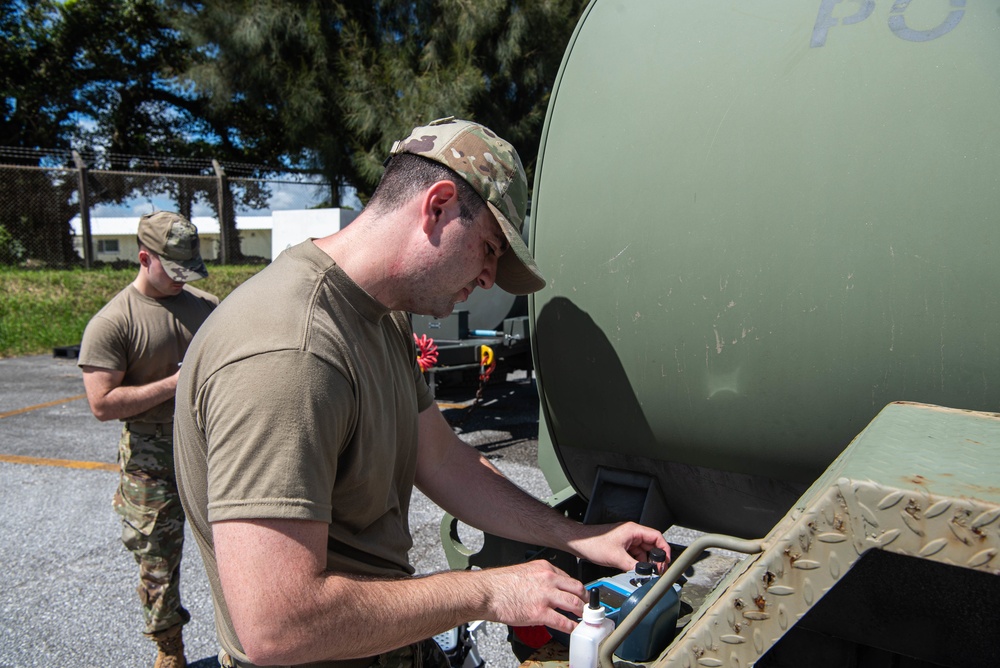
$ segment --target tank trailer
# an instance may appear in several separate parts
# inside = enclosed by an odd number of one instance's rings
[[[531,351],[540,395],[539,461],[554,492],[548,503],[586,522],[633,519],[670,533],[680,527],[696,532],[653,588],[600,646],[601,666],[641,664],[657,668],[726,666],[899,667],[1000,665],[1000,101],[1000,9],[995,2],[956,0],[768,0],[717,2],[594,0],[585,11],[567,49],[548,107],[533,188],[531,247],[549,285],[528,300]],[[479,552],[461,545],[453,518],[446,517],[441,530],[452,567],[486,566],[547,557],[586,583],[611,575],[568,556],[487,536]],[[622,649],[656,602],[679,585],[681,608],[677,624],[651,657],[628,659]],[[511,639],[520,658],[553,665],[565,659],[555,639],[542,646],[514,628]],[[699,584],[699,569],[730,554],[708,583]]]

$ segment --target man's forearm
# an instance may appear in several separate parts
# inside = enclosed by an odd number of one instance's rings
[[[144,385],[138,386],[119,386],[111,390],[100,399],[97,407],[91,402],[95,414],[100,420],[126,419],[144,412],[174,397],[176,386],[176,375]]]
[[[449,481],[443,481],[432,489],[421,488],[434,502],[463,522],[489,533],[515,540],[571,551],[569,544],[580,526],[518,487],[507,478],[476,450],[463,444],[449,459]]]
[[[438,412],[426,411],[421,414],[421,449],[418,462],[417,484],[428,497],[461,520],[485,531],[508,538],[567,551],[576,556],[604,565],[624,570],[632,568],[637,560],[645,559],[650,548],[657,547],[669,554],[669,547],[659,531],[630,522],[606,525],[584,525],[568,518],[523,491],[507,479],[475,449],[458,439]]]
[[[297,602],[287,595],[296,589],[282,587],[280,600],[255,606],[256,613],[245,606],[230,606],[239,638],[248,657],[258,665],[283,665],[367,657],[416,642],[442,632],[478,615],[457,594],[462,591],[468,598],[469,588],[459,586],[455,580],[468,573],[448,573],[432,577],[395,580],[374,580],[330,574],[317,579],[314,586],[302,586]]]
[[[326,531],[323,523],[282,520],[257,520],[214,523],[213,527],[220,578],[235,630],[249,659],[258,665],[279,665],[365,657],[414,643],[475,618],[514,624],[546,624],[570,632],[572,625],[556,608],[580,613],[583,603],[583,586],[546,562],[536,562],[506,568],[449,572],[414,578],[380,579],[324,572]]]

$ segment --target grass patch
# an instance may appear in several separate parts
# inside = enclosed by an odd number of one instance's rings
[[[119,269],[105,268],[93,270],[26,270],[0,267],[0,358],[51,353],[54,347],[80,344],[84,330],[91,317],[112,297],[135,279],[137,268]],[[222,299],[244,281],[262,269],[264,265],[241,266],[211,266],[209,277],[193,284],[200,289],[210,292]]]

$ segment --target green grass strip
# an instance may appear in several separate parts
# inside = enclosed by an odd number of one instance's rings
[[[117,269],[29,270],[0,267],[0,358],[52,353],[52,348],[79,344],[84,330],[91,317],[114,295],[135,279],[137,269]],[[222,299],[244,281],[262,269],[264,265],[240,266],[209,266],[209,277],[193,285]]]

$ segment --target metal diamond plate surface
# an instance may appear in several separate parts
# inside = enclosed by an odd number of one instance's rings
[[[751,666],[833,586],[867,550],[878,549],[1000,575],[1000,416],[915,404],[891,404],[865,429],[765,539],[765,552],[745,560],[739,571],[723,582],[654,666],[687,668],[724,666],[732,668]]]

